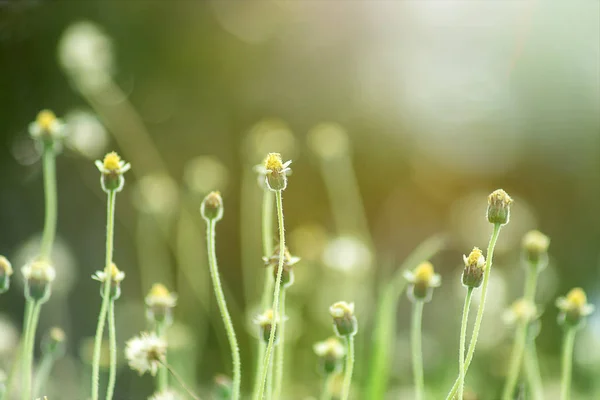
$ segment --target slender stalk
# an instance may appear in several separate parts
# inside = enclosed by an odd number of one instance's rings
[[[493,231],[488,245],[486,265],[481,292],[480,302],[477,313],[470,342],[465,361],[465,376],[467,372],[474,355],[476,345],[483,317],[487,292],[487,287],[489,283],[489,278],[493,263],[493,255],[495,246],[500,232],[501,226],[500,224],[494,224]],[[446,398],[446,400],[452,400],[458,391],[459,382],[458,377]]]
[[[285,239],[284,222],[282,196],[282,191],[275,191],[277,211],[279,235],[279,257],[278,272],[274,287],[274,292],[272,309],[275,315],[275,321],[281,321],[279,313],[279,301],[282,275],[285,249]],[[267,374],[271,360],[271,356],[273,351],[276,328],[271,330],[260,375],[259,388],[254,399],[257,400],[262,400],[267,380]],[[283,341],[285,339],[280,336],[279,340]]]
[[[531,394],[532,400],[543,400],[543,396],[542,381],[538,361],[537,353],[534,340],[529,338],[525,351],[524,362],[527,379]]]
[[[181,378],[170,365],[166,363],[162,363],[163,365],[168,371],[175,379],[186,392],[195,400],[200,400],[200,397],[190,390],[189,388]]]
[[[114,236],[114,215],[115,209],[116,191],[109,191],[107,194],[107,217],[106,240],[105,271],[106,278],[102,290],[102,303],[98,319],[97,329],[95,334],[93,358],[92,371],[92,400],[98,400],[99,396],[99,374],[101,349],[104,327],[110,300],[110,293],[111,279],[110,268],[112,260]]]
[[[263,256],[269,258],[273,253],[273,224],[274,198],[273,194],[269,189],[265,189],[263,194],[262,211],[262,234]],[[261,299],[261,310],[263,311],[269,308],[274,282],[273,274],[271,268],[266,268],[265,273],[263,291]],[[253,390],[253,398],[257,398],[261,376],[261,368],[265,354],[266,349],[266,345],[263,340],[259,338],[258,343],[258,354],[256,359],[257,363],[256,367]]]
[[[422,357],[422,346],[421,339],[422,331],[421,327],[422,323],[422,315],[424,303],[423,301],[416,300],[413,304],[413,311],[411,329],[412,364],[413,368],[413,375],[415,387],[415,400],[423,400],[424,390],[423,364]]]
[[[351,383],[352,379],[355,357],[354,340],[354,335],[346,336],[346,347],[347,345],[346,354],[346,359],[345,372],[343,384],[342,392],[340,400],[348,400],[351,387]]]
[[[460,336],[459,355],[459,379],[458,398],[463,400],[464,394],[465,366],[465,358],[464,360],[465,353],[466,333],[468,322],[468,316],[472,297],[473,287],[468,287],[467,290],[463,311],[462,319]]]
[[[276,349],[275,360],[274,392],[274,399],[278,400],[281,398],[283,378],[284,360],[284,356],[285,342],[282,340],[280,340]],[[279,312],[281,319],[279,326],[279,332],[280,338],[284,338],[285,324],[285,312],[286,290],[285,288],[282,288],[280,296],[280,312]]]
[[[509,373],[505,385],[503,393],[503,400],[511,400],[520,374],[527,339],[528,325],[529,325],[528,321],[520,321],[516,331],[509,368]],[[525,289],[525,301],[533,304],[537,279],[537,267],[529,266]]]
[[[106,400],[112,400],[113,395],[116,381],[117,351],[116,336],[115,315],[114,311],[115,305],[115,301],[111,299],[109,306],[108,314],[109,336],[110,354],[110,358],[109,381],[106,394]]]
[[[216,298],[225,327],[229,341],[232,358],[233,370],[233,385],[232,400],[238,400],[240,397],[241,375],[241,363],[238,343],[230,315],[227,306],[220,280],[216,257],[215,240],[215,219],[207,220],[207,247],[210,270]]]
[[[37,398],[41,395],[41,391],[45,386],[48,380],[51,371],[55,361],[55,355],[51,353],[45,353],[38,367],[34,384],[33,394],[33,398]]]
[[[569,400],[570,398],[571,375],[574,343],[576,332],[576,328],[571,327],[566,330],[564,337],[563,345],[562,362],[562,369],[561,392],[560,400]]]
[[[157,376],[157,391],[160,392],[166,391],[168,388],[168,372],[166,367],[163,366],[159,368]],[[165,331],[164,323],[158,322],[156,324],[155,330],[158,337],[164,337]],[[165,363],[167,363],[167,358],[168,354],[165,354]]]
[[[45,144],[42,157],[43,161],[44,188],[45,198],[45,219],[40,250],[40,258],[44,260],[49,260],[55,236],[57,220],[57,199],[56,176],[56,168],[54,147],[53,144]]]
[[[332,396],[330,389],[332,379],[336,376],[333,373],[328,375],[327,376],[324,380],[323,386],[320,398],[320,400],[331,400]]]
[[[275,360],[271,359],[268,366],[267,371],[267,379],[265,385],[265,392],[264,399],[268,400],[272,400],[273,398],[273,379],[274,361]]]
[[[40,311],[42,303],[40,301],[28,300],[28,302],[33,302],[31,316],[26,334],[24,354],[23,389],[22,396],[22,400],[30,400],[32,397],[32,368],[33,364],[35,336],[39,319]]]

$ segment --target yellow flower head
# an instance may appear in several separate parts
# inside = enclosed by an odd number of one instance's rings
[[[573,308],[580,309],[584,307],[587,303],[587,298],[585,293],[582,288],[576,287],[578,288],[574,288],[568,293],[566,298],[568,302]]]
[[[563,297],[559,297],[556,301],[556,306],[560,309],[561,313],[559,315],[559,323],[574,326],[579,326],[583,318],[593,313],[595,308],[593,304],[588,304],[585,292],[580,288],[574,288],[568,292],[567,296]]]
[[[48,110],[43,110],[38,113],[36,120],[36,122],[42,130],[46,131],[50,131],[53,126],[53,125],[57,120],[56,116],[52,111]]]
[[[106,171],[112,171],[110,172],[118,171],[122,166],[122,162],[120,156],[115,152],[111,152],[107,154],[106,154],[103,161],[103,166]]]
[[[49,336],[54,342],[61,343],[65,341],[66,337],[65,333],[61,328],[57,327],[52,327],[49,332]]]
[[[282,159],[280,154],[278,153],[269,153],[266,158],[264,162],[265,168],[267,171],[271,171],[277,173],[278,173],[282,172],[285,167],[284,167]]]
[[[429,262],[423,262],[417,266],[414,273],[415,281],[427,283],[431,281],[435,274],[433,265]]]
[[[470,266],[474,266],[479,268],[483,268],[485,265],[485,259],[482,252],[479,248],[475,247],[474,247],[468,257],[464,258],[465,264],[465,265]]]
[[[502,189],[497,189],[488,196],[488,205],[492,205],[499,206],[505,208],[511,205],[513,202],[512,198]]]
[[[523,298],[522,299],[516,300],[507,311],[504,316],[505,321],[510,324],[513,324],[518,321],[525,322],[529,322],[535,319],[537,315],[537,310],[536,305]]]
[[[159,283],[155,283],[152,287],[149,293],[149,296],[151,296],[159,298],[163,298],[167,297],[171,294],[170,293],[167,288],[163,285]]]

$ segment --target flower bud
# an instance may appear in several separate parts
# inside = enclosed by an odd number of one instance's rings
[[[550,242],[549,237],[536,230],[532,230],[525,234],[522,241],[522,246],[525,259],[534,266],[546,267],[548,256],[547,252]]]
[[[108,193],[114,191],[118,192],[122,190],[125,181],[123,175],[126,172],[131,168],[130,164],[123,161],[116,152],[107,153],[102,162],[98,160],[95,163],[98,169],[101,173],[101,185],[103,190]]]
[[[341,372],[343,366],[343,362],[345,354],[345,349],[343,345],[337,337],[332,337],[322,342],[318,342],[313,345],[313,350],[319,358],[319,368],[324,375]]]
[[[275,191],[284,191],[287,185],[287,174],[291,171],[289,167],[291,160],[283,163],[280,153],[269,153],[264,162],[265,181],[270,190]]]
[[[51,294],[51,283],[55,280],[56,274],[54,267],[45,261],[34,261],[24,266],[21,270],[25,281],[25,297],[30,300],[37,301],[43,303],[47,301]]]
[[[523,323],[528,324],[532,322],[537,319],[538,313],[536,305],[524,298],[521,298],[513,303],[509,309],[504,312],[503,318],[506,324],[513,325],[519,323]]]
[[[172,322],[172,311],[177,302],[177,295],[169,291],[164,285],[158,283],[153,285],[145,300],[147,308],[147,316],[149,320],[159,324],[165,323],[169,326]]]
[[[206,196],[202,202],[200,211],[202,216],[207,222],[214,221],[216,222],[222,219],[223,215],[223,201],[221,196],[218,191],[213,191]]]
[[[467,256],[463,255],[465,266],[462,276],[462,281],[463,285],[467,287],[476,288],[480,286],[482,282],[486,264],[485,259],[480,249],[475,246],[467,258]]]
[[[44,145],[52,148],[56,142],[65,136],[65,124],[59,119],[56,116],[51,110],[43,110],[38,113],[35,121],[29,125],[29,132],[31,137],[37,140],[41,140]]]
[[[10,278],[13,273],[13,270],[10,262],[4,256],[0,256],[0,294],[4,293],[9,290],[10,284]]]
[[[411,301],[420,301],[429,302],[432,296],[433,288],[441,286],[441,277],[437,274],[434,271],[433,265],[429,262],[425,261],[417,266],[414,271],[405,271],[404,276],[407,281],[411,284],[407,293],[408,296]]]
[[[594,311],[594,306],[587,303],[587,298],[585,292],[580,288],[574,288],[568,293],[566,297],[559,297],[556,302],[556,304],[560,311],[559,316],[559,324],[569,327],[579,326],[583,319]]]
[[[232,380],[228,376],[221,374],[219,374],[214,377],[213,396],[213,400],[229,400],[232,398],[233,386]]]
[[[281,277],[281,284],[284,288],[288,288],[293,284],[294,280],[294,275],[293,266],[300,261],[300,258],[292,256],[286,246],[284,252],[283,269]],[[263,256],[263,260],[266,266],[273,269],[273,275],[275,280],[277,280],[279,269],[279,264],[280,260],[279,253],[280,250],[278,245],[272,256],[268,258]]]
[[[274,338],[274,343],[277,344],[278,342],[278,333],[276,327],[280,319],[275,320],[274,314],[272,309],[270,309],[259,315],[254,319],[254,323],[259,326],[259,332],[260,336],[265,343],[268,343],[272,330],[275,329]]]
[[[120,284],[125,277],[125,273],[118,269],[115,263],[111,263],[108,276],[104,271],[97,271],[92,277],[92,279],[99,281],[103,283],[108,279],[110,279],[110,287],[109,298],[112,300],[116,300],[120,297],[121,293]],[[104,297],[104,285],[101,285],[100,292],[101,296]]]
[[[65,351],[65,346],[66,336],[64,331],[60,328],[56,327],[52,327],[47,334],[42,340],[41,346],[44,353],[51,355],[56,358],[63,356]]]
[[[357,319],[354,315],[354,303],[348,303],[341,301],[333,304],[328,310],[333,319],[333,325],[335,333],[340,337],[355,336],[358,329]]]
[[[509,222],[510,212],[510,207],[513,202],[512,198],[502,189],[498,189],[491,193],[488,197],[487,219],[490,223],[495,224],[505,225]]]

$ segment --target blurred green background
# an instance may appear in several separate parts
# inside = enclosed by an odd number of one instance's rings
[[[256,332],[250,321],[257,312],[263,274],[260,217],[262,193],[252,169],[269,151],[280,151],[294,169],[283,199],[290,252],[303,258],[288,297],[287,400],[317,396],[321,385],[311,344],[332,334],[327,307],[336,300],[356,301],[362,343],[355,369],[356,400],[366,380],[373,315],[379,290],[414,247],[431,235],[444,232],[451,239],[446,249],[432,260],[444,280],[424,314],[426,383],[432,399],[442,398],[457,374],[456,351],[464,290],[459,283],[463,255],[475,245],[485,249],[491,228],[485,219],[486,195],[501,186],[516,200],[511,221],[500,237],[481,340],[468,381],[482,399],[496,399],[505,373],[512,333],[501,321],[503,310],[522,293],[523,277],[519,249],[522,234],[536,227],[551,237],[550,264],[541,276],[538,301],[544,311],[538,347],[548,399],[557,391],[561,330],[556,324],[555,298],[580,285],[597,305],[599,300],[600,186],[600,4],[596,1],[544,2],[532,1],[191,1],[0,1],[0,227],[0,250],[18,270],[35,252],[43,221],[43,191],[39,154],[26,130],[40,109],[50,108],[67,122],[70,133],[58,162],[59,222],[54,258],[58,274],[51,300],[42,311],[39,333],[59,324],[67,331],[69,352],[56,366],[49,399],[83,399],[89,387],[86,340],[94,334],[100,302],[97,283],[89,275],[103,266],[105,203],[94,161],[113,148],[132,164],[123,193],[118,196],[115,261],[127,274],[116,312],[120,345],[146,327],[142,300],[153,282],[162,282],[179,294],[172,361],[188,381],[196,381],[204,394],[216,373],[229,373],[230,363],[224,331],[209,282],[199,202],[209,190],[222,190],[226,215],[217,227],[217,250],[222,277],[242,349],[244,389],[249,392],[254,366]],[[574,398],[599,398],[600,346],[600,317],[594,317],[579,336],[574,371]],[[397,312],[398,329],[388,398],[411,398],[410,352],[408,345],[409,303],[403,295]],[[0,368],[9,369],[22,319],[24,300],[18,282],[0,300]],[[138,377],[123,364],[118,373],[116,399],[143,399],[152,393],[151,377]]]

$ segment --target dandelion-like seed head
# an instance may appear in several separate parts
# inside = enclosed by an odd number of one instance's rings
[[[505,225],[509,222],[510,212],[510,207],[513,202],[512,198],[502,189],[497,189],[488,196],[488,202],[487,217],[489,222],[493,224]]]
[[[354,303],[348,303],[344,301],[339,301],[330,306],[329,311],[332,317],[334,330],[337,336],[342,337],[354,336],[358,330],[358,323],[354,314],[355,308]]]
[[[538,267],[538,266],[545,267],[548,257],[547,253],[550,243],[550,238],[537,230],[533,230],[526,233],[522,240],[522,246],[524,254],[526,260],[530,262],[533,266]]]
[[[154,333],[143,332],[139,335],[129,340],[126,344],[125,354],[130,368],[136,371],[141,375],[148,372],[154,377],[165,358],[167,346],[166,342]]]
[[[559,297],[556,302],[556,304],[560,311],[559,316],[559,323],[569,326],[578,326],[586,316],[590,315],[595,309],[592,304],[587,303],[587,297],[582,288],[573,288],[568,293],[566,297]]]

